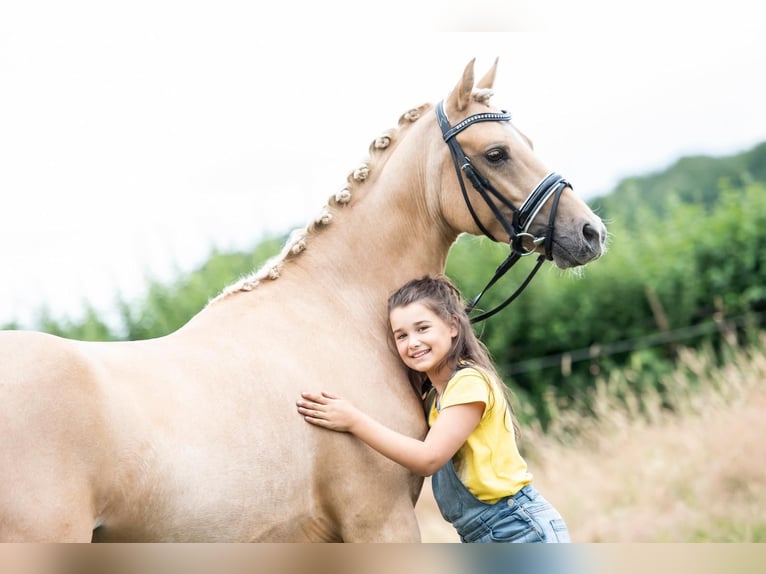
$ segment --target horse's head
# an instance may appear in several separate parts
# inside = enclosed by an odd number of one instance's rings
[[[489,101],[496,70],[497,61],[483,78],[474,85],[474,60],[466,66],[462,77],[448,97],[435,108],[441,131],[441,155],[444,159],[437,188],[432,189],[438,194],[443,216],[456,230],[486,235],[494,240],[508,242],[518,254],[537,252],[543,254],[561,268],[580,266],[599,257],[604,251],[606,229],[603,223],[581,199],[576,196],[568,182],[556,174],[552,174],[534,154],[530,140],[510,123],[510,114],[491,106]]]

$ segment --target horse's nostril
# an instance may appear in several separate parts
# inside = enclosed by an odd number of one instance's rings
[[[602,241],[601,234],[598,229],[594,227],[587,222],[583,227],[582,231],[583,237],[589,246],[593,249],[598,249],[601,245]]]

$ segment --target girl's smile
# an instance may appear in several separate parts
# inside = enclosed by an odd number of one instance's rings
[[[457,326],[453,323],[447,323],[427,306],[418,302],[392,309],[390,315],[390,321],[398,353],[405,364],[412,369],[429,375],[432,379],[438,376],[443,361],[450,351],[453,339],[457,334]]]

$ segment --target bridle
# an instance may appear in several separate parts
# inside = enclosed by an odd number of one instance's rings
[[[505,197],[480,173],[473,166],[454,136],[475,123],[489,121],[511,121],[511,114],[505,111],[480,113],[468,117],[451,127],[441,100],[436,107],[436,115],[443,137],[449,148],[466,205],[478,228],[491,240],[497,241],[477,216],[466,188],[463,176],[467,177],[509,236],[510,254],[497,268],[493,277],[481,291],[467,306],[467,313],[473,311],[481,298],[520,258],[534,253],[541,245],[543,250],[531,272],[518,288],[498,306],[490,310],[471,317],[471,322],[475,323],[491,317],[512,302],[529,283],[545,260],[552,260],[552,250],[555,218],[561,193],[566,186],[572,187],[567,180],[555,173],[548,174],[518,208]],[[537,237],[529,232],[529,228],[543,206],[553,196],[553,200],[545,235]],[[512,212],[511,222],[502,212],[501,205]]]

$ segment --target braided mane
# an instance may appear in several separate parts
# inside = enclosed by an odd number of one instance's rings
[[[210,304],[238,292],[253,291],[263,280],[276,280],[281,276],[286,262],[305,251],[312,237],[319,233],[331,223],[336,212],[352,202],[354,194],[359,191],[381,158],[397,140],[401,133],[433,107],[432,104],[424,104],[416,108],[412,108],[400,116],[397,127],[385,131],[372,141],[368,149],[369,157],[357,167],[347,176],[345,185],[337,192],[329,198],[316,217],[303,228],[295,229],[290,235],[279,253],[265,262],[258,270],[230,285],[224,288],[220,294],[211,300]]]

